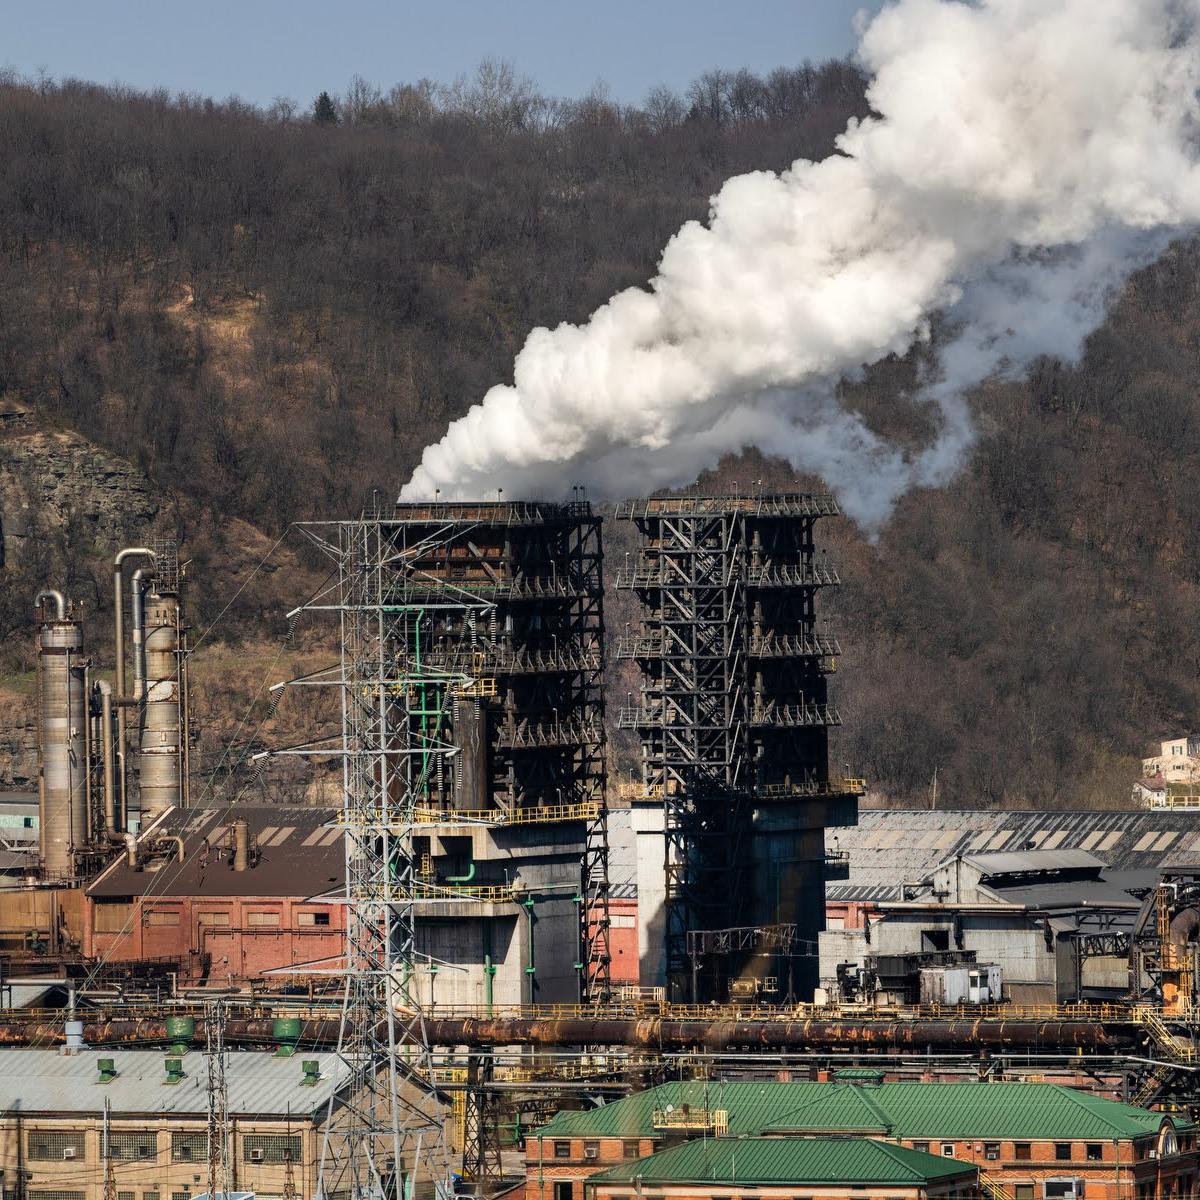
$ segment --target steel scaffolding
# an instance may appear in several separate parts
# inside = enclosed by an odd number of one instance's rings
[[[633,590],[641,600],[643,629],[618,643],[617,656],[637,661],[643,677],[640,699],[621,708],[617,725],[638,731],[642,743],[642,795],[664,806],[666,893],[665,934],[668,984],[680,999],[700,986],[687,939],[691,931],[800,922],[804,940],[815,940],[821,917],[794,912],[810,879],[823,880],[825,852],[810,845],[826,823],[852,823],[858,781],[831,779],[828,770],[828,727],[840,724],[840,715],[826,700],[826,675],[836,668],[837,641],[816,628],[815,599],[818,589],[838,583],[837,573],[814,552],[814,521],[838,511],[831,497],[780,494],[756,496],[706,496],[629,500],[617,506],[616,518],[634,521],[641,537],[640,554],[617,573],[617,586]],[[760,880],[770,864],[760,861],[770,837],[791,839],[792,880],[765,900]],[[707,981],[710,996],[728,968],[714,962],[717,979]]]

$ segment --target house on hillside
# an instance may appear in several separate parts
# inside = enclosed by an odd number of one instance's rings
[[[1167,783],[1200,783],[1200,737],[1190,735],[1162,741],[1158,754],[1142,760],[1143,776],[1147,778],[1159,776]]]

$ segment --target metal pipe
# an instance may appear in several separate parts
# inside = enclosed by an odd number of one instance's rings
[[[137,835],[127,832],[124,836],[126,851],[126,864],[130,870],[137,870],[138,864],[138,842]]]
[[[180,659],[178,637],[178,597],[153,591],[143,596],[143,637],[141,648],[143,671],[143,700],[140,713],[140,802],[142,823],[147,824],[168,809],[179,805],[181,797],[181,745],[183,738],[180,717]]]
[[[43,600],[49,599],[53,601],[56,607],[53,619],[57,621],[64,621],[66,617],[66,602],[63,593],[56,589],[42,589],[36,596],[34,603],[35,611],[40,608]]]
[[[154,562],[154,552],[146,547],[125,547],[117,553],[113,561],[114,620],[115,650],[115,699],[117,708],[116,777],[119,803],[127,818],[128,813],[125,770],[127,729],[125,703],[128,699],[125,692],[126,676],[125,669],[123,567],[126,560],[135,557],[146,558]]]
[[[106,681],[102,680],[97,683],[101,699],[101,746],[103,777],[103,789],[106,832],[111,837],[119,837],[124,831],[124,823],[119,812],[115,784],[113,697],[112,686]]]
[[[153,578],[154,571],[150,568],[140,567],[133,572],[130,583],[130,596],[132,620],[132,636],[134,679],[133,698],[140,702],[144,701],[146,697],[145,603],[145,591],[149,579]]]
[[[91,709],[92,691],[90,661],[85,661],[83,672],[83,761],[84,787],[84,806],[83,821],[85,841],[90,843],[97,831],[93,828],[92,775],[93,754],[92,735],[92,713]]]

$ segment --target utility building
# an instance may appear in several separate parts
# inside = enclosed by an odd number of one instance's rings
[[[619,725],[639,732],[643,783],[636,797],[644,985],[667,983],[674,998],[709,999],[810,996],[817,981],[815,942],[823,923],[825,881],[843,864],[825,848],[825,828],[855,823],[860,783],[828,773],[828,729],[841,721],[827,697],[827,676],[835,669],[838,641],[818,628],[815,600],[820,589],[839,583],[837,573],[814,549],[814,527],[818,518],[838,514],[836,503],[828,496],[778,494],[753,496],[691,496],[633,500],[618,505],[617,517],[635,522],[641,538],[640,554],[617,573],[617,586],[634,590],[642,604],[642,629],[618,643],[617,656],[637,661],[643,675],[640,696],[620,710]]]

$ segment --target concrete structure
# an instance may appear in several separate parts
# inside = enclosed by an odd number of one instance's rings
[[[0,1049],[0,1128],[0,1177],[5,1195],[62,1200],[103,1200],[106,1169],[102,1144],[105,1101],[109,1102],[112,1167],[117,1196],[186,1200],[204,1191],[207,1181],[207,1062],[202,1055],[173,1056],[157,1051],[124,1049],[81,1052],[70,1057],[50,1050]],[[289,1169],[298,1196],[311,1196],[315,1192],[323,1126],[330,1096],[347,1071],[334,1053],[278,1058],[266,1052],[231,1052],[226,1060],[232,1187],[253,1191],[258,1197],[282,1196]]]
[[[1051,1083],[881,1083],[879,1074],[848,1072],[855,1081],[772,1083],[693,1081],[660,1085],[588,1112],[561,1113],[527,1142],[526,1200],[585,1200],[585,1181],[611,1165],[690,1140],[753,1137],[838,1136],[877,1139],[979,1169],[986,1185],[1013,1200],[1060,1200],[1087,1195],[1088,1200],[1155,1200],[1194,1194],[1200,1163],[1196,1127],[1185,1119],[1152,1112]]]
[[[271,983],[279,987],[298,980],[307,964],[319,973],[337,965],[343,952],[345,909],[339,898],[344,885],[344,849],[335,811],[316,808],[238,807],[236,819],[220,809],[173,809],[162,815],[140,839],[153,849],[138,855],[134,866],[124,854],[106,868],[83,894],[83,953],[113,963],[159,959],[177,961],[184,984],[221,986]],[[245,831],[245,861],[238,856],[238,822]]]
[[[1154,887],[1154,874],[1112,871],[1086,850],[1057,850],[958,855],[941,863],[924,878],[904,884],[897,899],[856,899],[847,887],[827,901],[827,924],[819,939],[821,983],[831,998],[866,999],[889,1003],[911,1003],[919,1000],[917,974],[922,965],[946,967],[956,957],[1001,968],[1005,999],[1023,1003],[1050,1003],[1119,998],[1129,992],[1128,937],[1142,904],[1127,888]],[[903,958],[909,965],[899,970],[894,961]],[[1122,934],[1126,940],[1117,946],[1114,934]]]
[[[798,1189],[818,1200],[865,1200],[877,1196],[895,1200],[969,1200],[978,1195],[978,1170],[964,1163],[880,1142],[856,1138],[770,1138],[694,1140],[634,1162],[625,1162],[590,1177],[585,1188],[586,1200],[628,1200],[631,1189],[644,1200],[724,1200],[729,1194],[765,1200],[789,1200]],[[568,1200],[565,1187],[560,1196],[538,1196],[537,1200]]]

